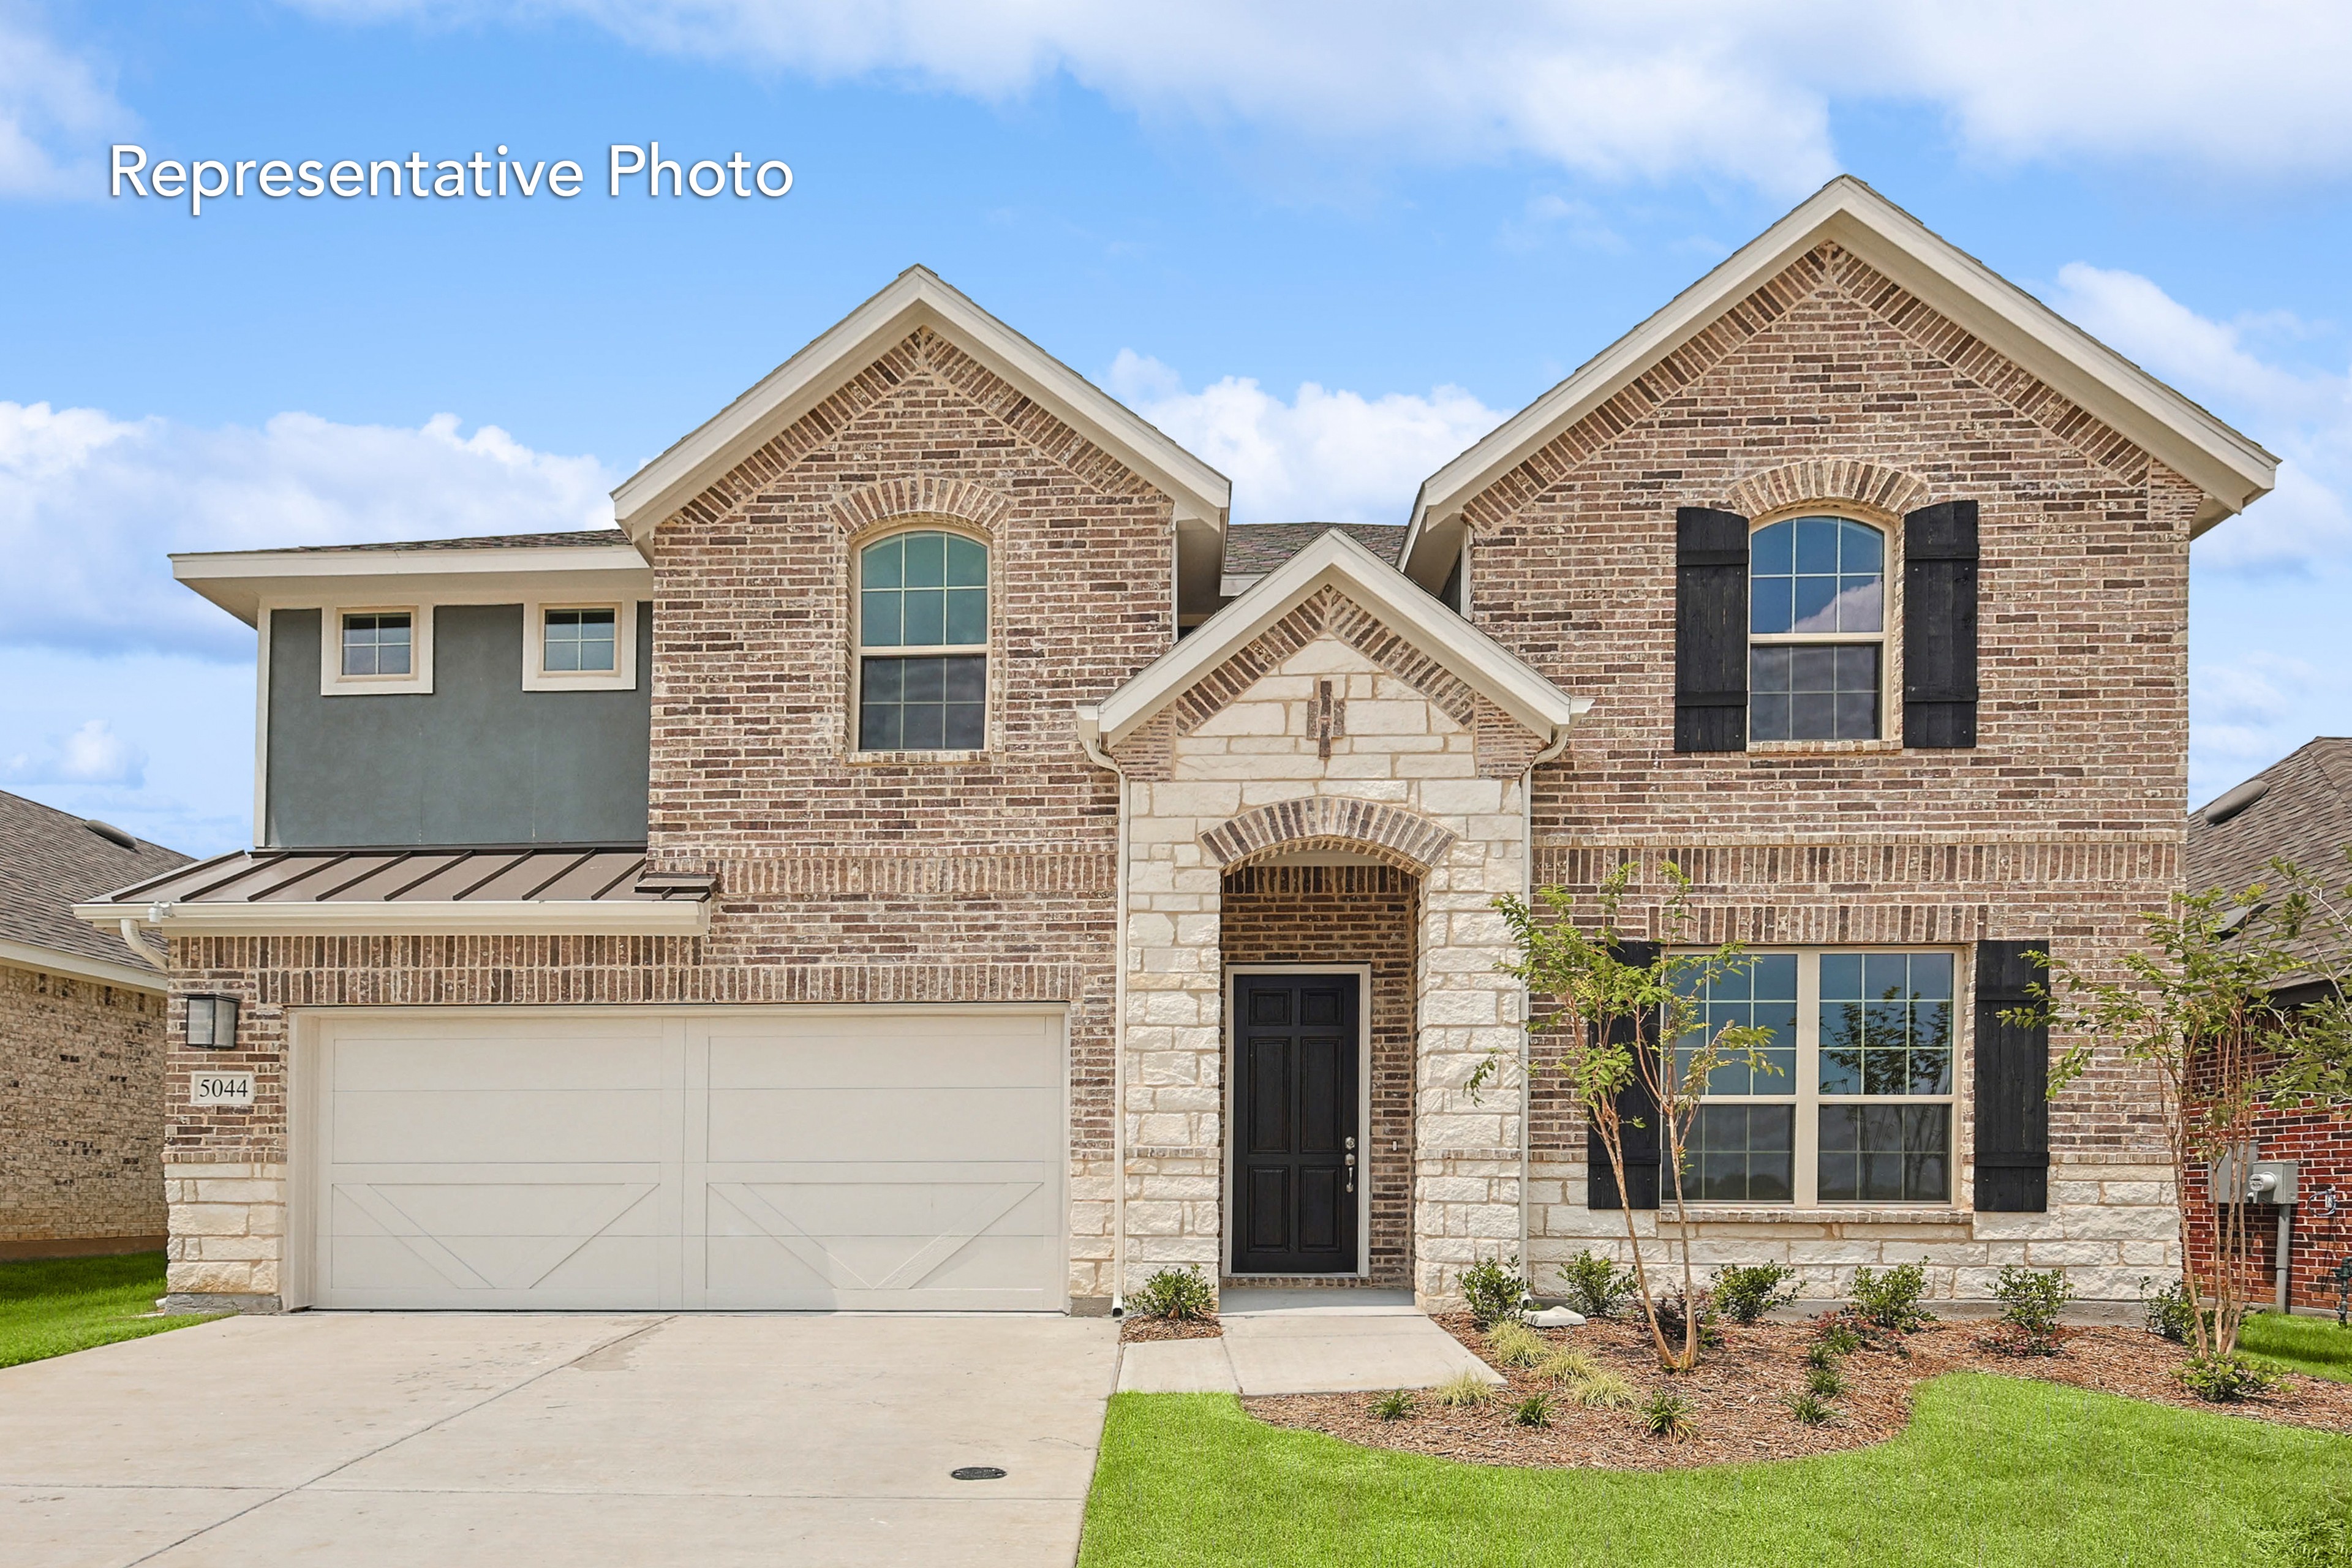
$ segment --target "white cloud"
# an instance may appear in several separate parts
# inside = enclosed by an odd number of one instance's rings
[[[97,68],[50,38],[29,5],[0,0],[0,196],[98,195],[102,188],[90,149],[110,132],[127,129],[132,119],[101,81]]]
[[[288,0],[310,11],[361,22],[405,16],[452,22],[572,14],[646,48],[837,79],[877,79],[1001,101],[1061,74],[1152,120],[1250,126],[1439,163],[1527,154],[1600,178],[1724,175],[1781,193],[1812,186],[1835,169],[1832,107],[1885,102],[1939,110],[1967,149],[1999,161],[2075,155],[2167,161],[2268,178],[2352,169],[2352,117],[2341,112],[2342,83],[2352,75],[2352,11],[2332,0],[2274,0],[2228,7],[2200,0],[1992,0],[1959,6],[1944,0],[1510,0],[1473,7],[1416,0],[1186,0],[1186,4],[1113,5],[1087,0]]]
[[[1233,479],[1236,522],[1323,521],[1397,524],[1420,481],[1495,426],[1505,416],[1457,386],[1439,386],[1425,396],[1395,393],[1374,398],[1305,382],[1289,403],[1264,390],[1255,379],[1227,377],[1197,392],[1186,392],[1177,373],[1156,360],[1122,349],[1107,380],[1111,390],[1170,436]]]
[[[611,474],[595,458],[551,456],[524,447],[494,426],[462,433],[456,415],[438,415],[418,428],[341,425],[301,413],[279,414],[260,428],[198,428],[155,418],[120,421],[99,410],[0,402],[0,553],[11,565],[0,595],[0,643],[109,651],[142,648],[244,658],[251,635],[172,579],[165,553],[609,527]]]
[[[2191,671],[2190,799],[2201,804],[2300,746],[2315,732],[2313,718],[2320,683],[2315,668],[2301,658],[2272,653],[2252,652],[2231,663],[2195,665]]]
[[[2263,359],[2246,345],[2250,328],[2279,326],[2275,316],[2229,323],[2200,315],[2143,276],[2073,262],[2061,269],[2051,303],[2104,342],[2210,407],[2278,454],[2282,459],[2274,492],[2209,534],[2197,552],[2200,565],[2230,570],[2311,572],[2352,565],[2352,374],[2286,367]]]
[[[14,784],[110,785],[136,790],[143,785],[146,752],[116,734],[107,720],[92,718],[67,733],[47,737],[37,750],[20,752],[0,763],[0,775]]]

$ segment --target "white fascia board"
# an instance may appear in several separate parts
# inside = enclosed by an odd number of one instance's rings
[[[500,549],[175,554],[171,557],[175,578],[249,626],[257,624],[261,608],[383,599],[387,595],[434,603],[518,602],[536,592],[651,598],[654,584],[651,566],[634,545]]]
[[[2197,531],[2257,500],[2274,485],[2277,458],[2258,444],[2100,342],[1852,176],[1838,177],[1628,333],[1425,480],[1415,500],[1400,561],[1411,572],[1426,536],[1491,485],[1649,369],[1746,295],[1822,243],[1838,243],[2197,484],[2210,501]]]
[[[709,929],[709,901],[698,899],[661,900],[487,900],[455,902],[391,901],[137,903],[78,905],[74,916],[101,928],[118,928],[126,917],[169,935],[300,935],[304,934],[462,935],[704,935]]]
[[[0,963],[20,968],[66,974],[154,994],[163,994],[168,987],[157,970],[106,961],[15,941],[0,939]],[[100,923],[110,929],[119,928],[119,918]]]
[[[1591,707],[1591,699],[1570,697],[1339,529],[1329,530],[1212,616],[1095,709],[1079,710],[1081,732],[1114,745],[1323,586],[1338,588],[1537,734],[1556,739],[1573,718]]]
[[[617,521],[635,540],[646,540],[656,527],[814,406],[918,326],[929,326],[1042,403],[1176,501],[1176,517],[1223,531],[1230,505],[1231,481],[1100,389],[974,303],[926,268],[914,267],[796,353],[720,412],[622,483],[613,493]]]

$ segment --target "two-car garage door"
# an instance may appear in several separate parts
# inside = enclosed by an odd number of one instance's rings
[[[1064,1304],[1065,1057],[1059,1016],[1034,1012],[858,1009],[613,1009],[557,1015],[443,1008],[316,1016],[296,1072],[308,1119],[311,1302],[321,1307],[500,1309],[1060,1309]]]

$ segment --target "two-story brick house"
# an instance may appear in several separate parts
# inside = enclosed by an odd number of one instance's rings
[[[211,1049],[174,1041],[171,1152],[175,1294],[282,1305],[1103,1308],[1168,1262],[1227,1277],[1411,1286],[1434,1301],[1474,1258],[1516,1252],[1548,1268],[1655,1204],[1656,1167],[1594,1176],[1579,1120],[1538,1076],[1468,1089],[1478,1063],[1525,1045],[1496,895],[1591,886],[1623,858],[1689,868],[1706,940],[1740,936],[1759,960],[1711,1009],[1780,1029],[1784,1073],[1716,1088],[1692,1171],[1701,1257],[1790,1258],[1825,1293],[1854,1265],[1924,1258],[1939,1295],[1978,1295],[2001,1262],[2067,1266],[2087,1298],[2127,1297],[2177,1245],[2146,1086],[2105,1068],[2045,1108],[2046,1042],[1998,1020],[2040,944],[2095,963],[2181,876],[2189,542],[2268,489],[2274,460],[1853,182],[1837,181],[1424,484],[1403,530],[1229,529],[1226,480],[927,271],[907,274],[619,489],[614,533],[179,558],[179,576],[261,631],[257,847],[124,892],[84,913],[163,937]],[[254,1076],[251,1106],[192,1104],[196,1071]]]

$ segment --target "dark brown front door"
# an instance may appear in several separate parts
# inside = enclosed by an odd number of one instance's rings
[[[1236,1175],[1234,1272],[1257,1274],[1355,1273],[1358,1268],[1357,1185],[1363,1173],[1359,1121],[1360,977],[1353,974],[1244,974],[1234,979],[1237,1070],[1235,1101]]]

